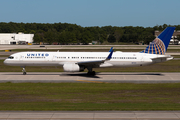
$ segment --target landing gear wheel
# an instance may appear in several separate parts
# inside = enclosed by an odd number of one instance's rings
[[[87,75],[94,76],[96,74],[95,71],[92,71],[92,67],[87,67],[88,71]]]
[[[88,72],[87,75],[94,76],[96,74],[95,71],[91,71],[93,72]]]
[[[22,71],[23,73],[23,75],[26,75],[26,71],[24,66]]]
[[[92,71],[92,75],[96,75],[95,71]]]

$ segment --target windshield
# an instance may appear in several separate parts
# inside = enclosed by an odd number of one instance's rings
[[[9,56],[8,59],[14,59],[14,57],[13,56]]]

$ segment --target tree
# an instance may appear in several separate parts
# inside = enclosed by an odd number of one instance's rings
[[[129,42],[129,34],[125,34],[120,38],[119,42]]]
[[[108,40],[109,43],[113,43],[116,42],[116,37],[115,39],[114,35],[110,34],[112,35],[109,35]]]
[[[58,36],[58,43],[65,44],[66,44],[66,38],[67,40],[66,35],[66,31],[62,31]]]
[[[171,26],[166,24],[162,25],[157,25],[151,28],[152,27],[147,27],[147,28],[136,26],[138,27],[128,26],[124,27],[108,26],[100,27],[96,26],[92,27],[82,27],[78,25],[74,24],[64,23],[56,23],[52,24],[46,23],[48,24],[42,23],[17,23],[11,22],[7,23],[1,22],[0,25],[0,33],[16,33],[20,32],[27,33],[33,33],[34,35],[34,41],[37,42],[45,42],[51,44],[54,42],[58,42],[63,44],[76,43],[82,43],[86,44],[92,41],[99,41],[97,42],[101,43],[104,41],[108,41],[111,43],[118,41],[119,42],[132,42],[134,43],[144,41],[147,43],[153,39],[154,35],[154,31],[157,30],[161,31],[165,29],[167,26]],[[176,25],[176,30],[180,30],[180,25]]]
[[[58,39],[58,35],[56,31],[57,30],[52,29],[54,30],[49,30],[49,31],[45,33],[45,39],[47,43],[52,44],[54,42],[58,42],[57,37]]]
[[[86,44],[87,44],[91,42],[92,42],[93,38],[90,33],[89,31],[86,31],[82,34],[81,43]]]
[[[114,35],[114,36],[117,42],[118,41],[119,41],[123,34],[123,30],[119,29],[117,30],[115,30]]]
[[[40,34],[36,33],[35,32],[34,36],[33,40],[34,38],[34,43],[40,43],[41,42],[41,38]]]

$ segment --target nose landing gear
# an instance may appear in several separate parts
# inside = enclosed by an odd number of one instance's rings
[[[24,66],[22,70],[24,76],[25,74],[26,76],[26,71]]]

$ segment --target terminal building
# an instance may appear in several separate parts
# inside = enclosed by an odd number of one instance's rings
[[[32,44],[33,40],[34,34],[26,34],[19,32],[21,33],[16,34],[18,33],[0,33],[0,44]]]

